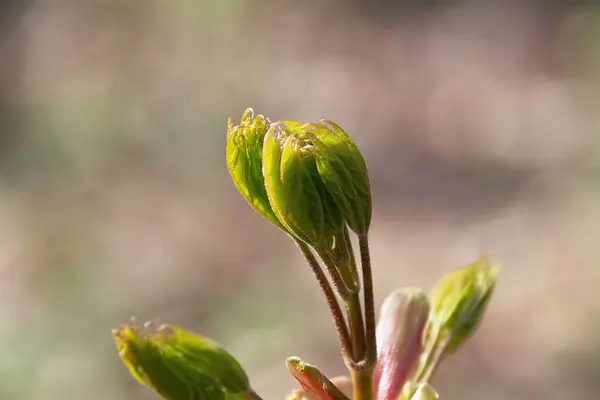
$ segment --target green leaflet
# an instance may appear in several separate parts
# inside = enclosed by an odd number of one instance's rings
[[[146,324],[142,329],[135,323],[122,326],[113,332],[119,355],[134,377],[143,384],[152,388],[164,398],[168,400],[206,400],[247,399],[250,388],[247,376],[240,365],[233,357],[210,340],[187,332],[181,328],[165,324],[157,328],[152,324]]]
[[[451,353],[457,350],[476,330],[481,320],[494,288],[499,269],[491,264],[489,259],[483,258],[470,265],[457,270],[447,275],[438,282],[432,290],[430,295],[432,307],[429,335],[437,335],[439,340],[447,341],[444,351]]]
[[[227,135],[226,156],[227,166],[233,181],[244,199],[260,214],[280,229],[284,229],[272,209],[266,192],[262,169],[262,155],[264,138],[270,123],[263,115],[254,116],[253,109],[246,109],[239,125],[235,125],[233,121],[229,119]]]
[[[314,133],[318,140],[315,145],[321,156],[319,164],[319,173],[338,206],[343,211],[345,219],[352,230],[359,235],[367,233],[370,225],[372,208],[370,187],[366,164],[359,150],[349,136],[337,125],[330,121],[322,120],[317,123],[304,125],[304,129]]]

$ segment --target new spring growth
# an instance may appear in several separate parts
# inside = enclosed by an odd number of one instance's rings
[[[330,261],[340,271],[342,280],[350,293],[357,293],[359,281],[353,262],[346,225],[359,234],[367,234],[371,216],[371,199],[366,167],[360,153],[348,136],[335,124],[324,122],[303,124],[293,121],[285,121],[272,124],[265,137],[263,156],[263,171],[267,193],[272,207],[280,221],[295,237],[311,246],[326,262]]]
[[[335,123],[324,120],[314,123],[302,124],[295,121],[287,121],[272,123],[262,115],[256,116],[251,108],[243,113],[239,126],[229,119],[227,137],[227,163],[230,174],[238,190],[253,208],[275,225],[315,250],[332,271],[339,274],[342,285],[337,285],[338,293],[345,299],[359,291],[359,281],[348,235],[348,227],[359,235],[366,235],[371,222],[371,196],[366,164],[357,147],[347,134]]]
[[[419,364],[416,382],[426,383],[445,357],[454,352],[472,336],[478,327],[494,289],[495,284],[499,269],[491,264],[489,258],[482,258],[474,263],[450,273],[444,277],[435,285],[430,294],[431,311],[425,334],[425,348]]]
[[[377,341],[378,357],[374,375],[377,400],[396,400],[402,391],[405,384],[410,377],[417,364],[423,349],[423,333],[428,319],[430,308],[428,297],[422,290],[414,288],[407,288],[393,291],[384,301],[379,322],[377,328]]]
[[[135,378],[143,384],[152,388],[167,400],[179,400],[198,399],[207,400],[232,399],[251,399],[252,391],[246,374],[238,362],[230,354],[208,339],[188,332],[176,326],[151,322],[146,322],[142,328],[134,321],[114,330],[113,335],[120,357]]]
[[[254,111],[249,108],[243,114],[239,125],[235,125],[234,121],[229,118],[227,132],[226,161],[232,180],[246,201],[260,214],[280,229],[285,230],[272,209],[266,192],[262,169],[262,155],[264,138],[270,124],[269,120],[262,115],[255,116]]]
[[[496,266],[492,265],[490,259],[482,258],[474,263],[448,274],[435,285],[430,294],[432,309],[429,333],[437,333],[438,340],[447,341],[444,352],[451,353],[457,350],[476,330],[481,320],[493,291],[499,270]]]
[[[317,159],[317,166],[320,176],[331,194],[338,207],[342,210],[345,221],[352,230],[358,235],[366,235],[370,226],[372,209],[370,187],[367,167],[365,161],[356,145],[343,129],[333,122],[328,120],[320,120],[318,123],[304,124],[304,130],[315,134],[318,140],[314,143],[318,150],[328,156]]]
[[[288,358],[288,369],[303,387],[289,396],[288,400],[436,400],[438,395],[428,382],[441,361],[467,341],[477,328],[493,291],[498,271],[485,258],[442,278],[427,297],[420,289],[404,289],[393,292],[384,302],[379,323],[376,328],[368,234],[371,218],[371,194],[366,164],[356,145],[338,125],[326,120],[304,124],[294,121],[273,122],[247,108],[239,124],[228,121],[226,155],[227,165],[234,183],[247,202],[261,215],[293,238],[312,269],[325,296],[335,324],[350,377],[340,377],[330,380],[316,368],[296,358]],[[112,331],[120,357],[135,378],[168,400],[261,400],[251,388],[246,373],[234,358],[212,341],[172,325],[148,323],[141,328],[135,321]],[[358,236],[364,296],[362,308],[358,272],[350,239],[350,229]],[[320,257],[331,279],[330,283],[316,255]],[[340,297],[346,312],[345,316],[339,303]]]
[[[263,166],[268,195],[275,212],[283,223],[289,226],[294,234],[302,240],[312,245],[319,245],[332,232],[336,233],[345,222],[358,234],[366,234],[370,225],[371,213],[371,197],[366,165],[357,147],[343,130],[331,122],[323,121],[316,123],[301,124],[294,121],[285,121],[272,124],[265,138]],[[332,210],[336,215],[330,216],[323,214]]]
[[[346,395],[315,367],[302,361],[296,357],[291,357],[287,359],[288,368],[293,377],[299,382],[303,389],[308,395],[304,395],[300,393],[294,394],[295,398],[313,398],[317,400],[347,400]]]

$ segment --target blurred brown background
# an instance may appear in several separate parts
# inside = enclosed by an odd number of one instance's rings
[[[600,388],[600,268],[600,113],[600,9],[571,1],[465,1],[87,0],[3,0],[0,8],[0,400],[107,399],[155,399],[154,394],[136,383],[119,362],[109,331],[132,315],[165,320],[213,337],[242,361],[256,388],[266,399],[282,399],[295,385],[285,369],[285,357],[297,355],[333,376],[344,372],[333,327],[316,284],[291,241],[250,210],[231,184],[224,162],[226,117],[238,118],[247,106],[274,119],[334,119],[356,139],[370,167],[375,208],[371,237],[378,306],[390,290],[414,284],[428,288],[443,273],[485,254],[492,254],[503,267],[496,294],[480,331],[464,350],[444,364],[434,382],[444,399],[593,399]]]

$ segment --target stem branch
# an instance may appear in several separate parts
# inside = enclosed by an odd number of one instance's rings
[[[329,282],[320,265],[308,246],[308,245],[299,240],[295,239],[297,245],[309,264],[325,296],[334,321],[341,345],[344,357],[352,357],[353,354],[348,330],[342,311],[336,298],[336,296]]]
[[[359,243],[364,289],[364,299],[366,327],[366,364],[373,367],[377,357],[376,336],[376,327],[374,303],[374,298],[373,283],[371,267],[371,262],[367,234],[359,235]]]
[[[365,332],[359,293],[353,295],[349,302],[346,303],[346,309],[348,316],[353,353],[352,354],[352,358],[356,363],[365,360],[366,352]]]

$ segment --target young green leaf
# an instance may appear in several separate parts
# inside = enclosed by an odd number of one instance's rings
[[[292,121],[274,123],[269,129],[265,137],[263,156],[263,171],[267,195],[275,213],[284,226],[295,236],[313,247],[318,248],[343,227],[343,216],[329,195],[319,177],[315,161],[316,154],[312,142],[312,137],[304,134],[299,123]]]
[[[135,322],[124,325],[113,331],[113,334],[119,355],[134,377],[143,384],[152,388],[167,400],[187,400],[191,399],[206,400],[248,399],[251,390],[247,376],[240,365],[230,354],[208,339],[188,332],[179,327],[165,324],[158,326],[153,323],[147,323],[141,328]]]
[[[357,235],[366,235],[370,226],[372,209],[370,186],[366,164],[357,146],[341,127],[331,121],[322,120],[316,123],[306,124],[302,127],[305,131],[313,133],[316,137],[315,146],[321,157],[317,159],[317,163],[320,176],[337,205],[342,210],[346,222]]]
[[[253,110],[249,108],[243,113],[240,125],[235,125],[231,118],[228,122],[226,153],[227,166],[234,183],[246,201],[260,214],[280,229],[285,230],[272,210],[266,191],[262,170],[262,156],[264,137],[270,125],[270,121],[262,115],[255,116]]]
[[[457,350],[476,330],[482,318],[494,288],[499,269],[491,264],[489,258],[482,258],[474,263],[453,272],[442,278],[435,286],[430,294],[432,309],[428,330],[429,340],[445,341],[445,352],[449,354]]]

